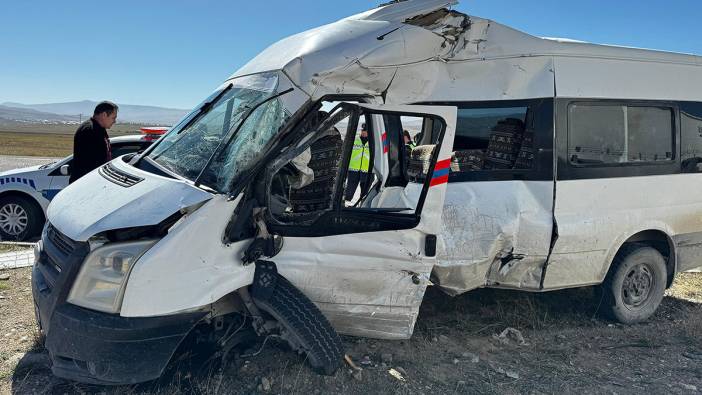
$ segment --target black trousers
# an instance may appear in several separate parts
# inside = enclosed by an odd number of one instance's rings
[[[364,172],[349,170],[348,172],[346,189],[345,190],[345,200],[349,201],[353,199],[355,192],[360,183],[361,189],[361,196],[366,195],[370,187],[371,174]]]

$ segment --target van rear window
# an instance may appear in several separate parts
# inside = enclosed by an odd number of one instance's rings
[[[600,104],[583,104],[578,103],[569,105],[568,116],[568,152],[570,163],[579,166],[610,164],[669,161],[674,159],[674,124],[673,119],[674,113],[673,108]]]

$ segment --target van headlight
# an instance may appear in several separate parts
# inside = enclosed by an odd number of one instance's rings
[[[78,306],[110,313],[119,313],[129,273],[138,259],[158,241],[155,240],[107,244],[92,251],[85,260],[70,292],[67,301]]]

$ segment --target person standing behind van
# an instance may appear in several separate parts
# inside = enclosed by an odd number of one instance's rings
[[[74,135],[74,151],[70,173],[69,183],[72,183],[96,168],[112,159],[111,150],[107,129],[111,128],[116,121],[118,110],[118,106],[114,103],[107,101],[102,101],[95,107],[93,116],[88,120],[81,124]]]
[[[355,192],[360,182],[361,188],[361,196],[365,195],[370,187],[369,167],[370,157],[370,148],[368,142],[368,133],[365,122],[361,127],[361,132],[355,138],[348,171],[347,184],[345,191],[345,200],[350,201],[353,199]]]

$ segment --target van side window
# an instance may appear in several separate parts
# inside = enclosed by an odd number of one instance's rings
[[[568,115],[568,155],[570,163],[578,166],[670,161],[674,159],[674,112],[672,108],[658,107],[576,103],[569,106]]]
[[[451,167],[451,172],[463,172],[488,170],[532,169],[534,155],[533,148],[534,132],[527,127],[528,107],[497,107],[495,108],[459,108]]]
[[[699,113],[695,112],[694,108],[686,109],[681,107],[681,151],[682,171],[688,173],[697,173],[702,171],[702,104],[698,106]]]

